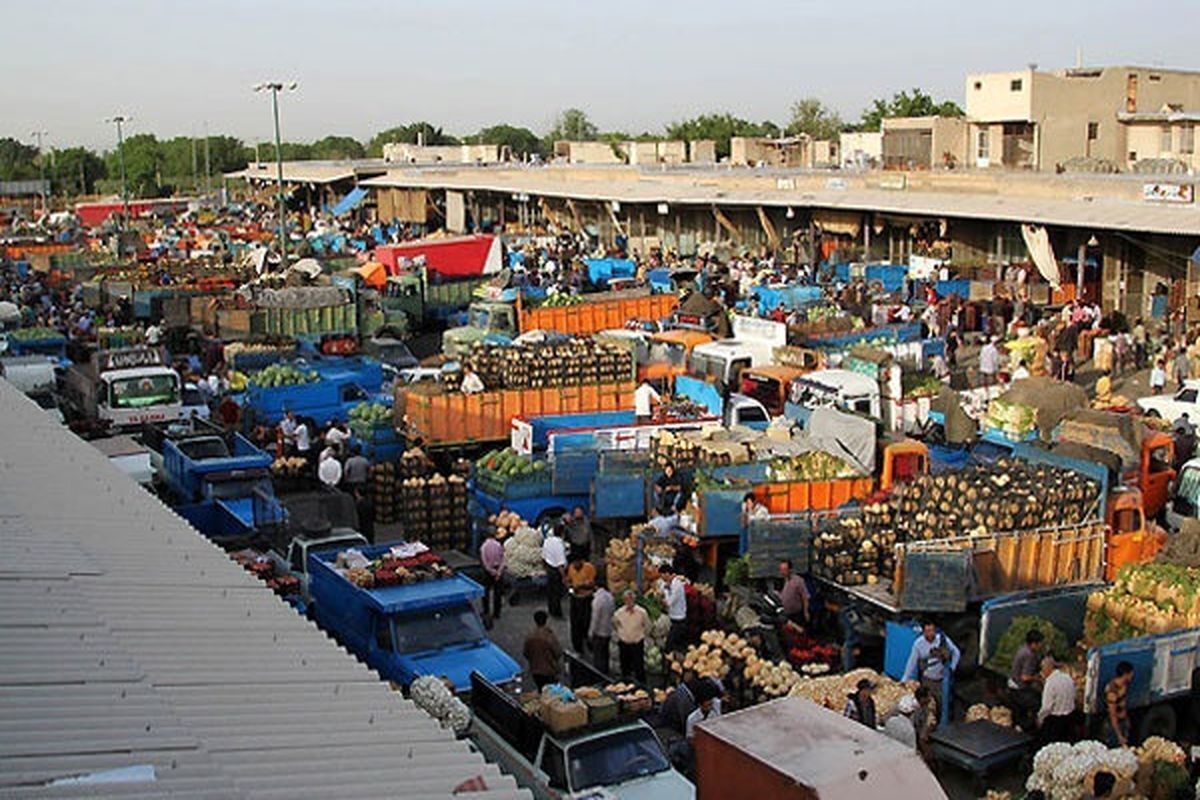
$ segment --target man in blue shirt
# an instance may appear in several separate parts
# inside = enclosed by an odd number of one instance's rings
[[[928,688],[936,703],[940,704],[942,697],[942,688],[947,665],[951,674],[957,667],[961,654],[956,645],[942,632],[938,631],[933,621],[925,620],[922,626],[922,633],[913,643],[902,680],[906,681],[919,680],[922,685]]]

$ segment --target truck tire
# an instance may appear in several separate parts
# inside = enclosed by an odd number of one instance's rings
[[[1135,733],[1135,742],[1141,742],[1150,736],[1158,736],[1168,739],[1174,739],[1177,728],[1177,716],[1174,707],[1165,701],[1150,707],[1146,710],[1139,721]]]

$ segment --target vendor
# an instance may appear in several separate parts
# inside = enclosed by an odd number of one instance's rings
[[[779,572],[783,582],[780,595],[784,614],[794,623],[803,627],[808,625],[810,621],[810,595],[803,576],[796,572],[791,559],[782,559],[779,565]]]
[[[946,669],[952,674],[957,667],[961,654],[957,647],[946,634],[938,630],[933,621],[927,620],[922,624],[922,632],[913,643],[902,679],[905,682],[918,680],[934,699],[935,705],[940,705],[943,684],[947,674]]]
[[[461,392],[468,395],[484,393],[485,386],[482,380],[470,365],[464,365],[463,370],[463,376],[461,384]]]
[[[663,474],[656,479],[654,486],[656,502],[656,508],[661,516],[672,516],[681,508],[682,494],[682,483],[677,474],[673,464],[667,463],[664,467]]]
[[[856,683],[856,691],[850,694],[843,712],[844,716],[874,730],[877,722],[876,706],[873,697],[873,691],[875,686],[869,679],[863,678]]]
[[[1035,628],[1026,633],[1025,640],[1014,657],[1007,683],[1009,693],[1010,705],[1014,712],[1015,723],[1023,730],[1033,730],[1036,710],[1040,704],[1040,692],[1041,676],[1039,671],[1044,639],[1042,632]]]
[[[648,381],[643,380],[634,392],[635,414],[638,423],[645,423],[651,420],[654,407],[662,400],[659,393]]]

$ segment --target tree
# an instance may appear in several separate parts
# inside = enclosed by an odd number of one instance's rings
[[[519,157],[532,154],[542,154],[542,143],[539,137],[527,128],[514,126],[507,124],[499,124],[480,130],[474,138],[478,143],[508,147],[514,157]]]
[[[25,144],[16,139],[10,137],[0,138],[0,180],[17,180],[36,179],[39,175],[37,163],[38,151],[35,146]]]
[[[727,112],[703,114],[688,120],[674,122],[666,128],[667,139],[691,141],[709,139],[714,141],[717,158],[729,157],[730,152],[730,138],[735,136],[754,137],[778,137],[781,132],[778,126],[770,120],[756,123],[734,116]]]
[[[953,101],[936,102],[932,97],[915,87],[911,92],[903,91],[895,93],[890,100],[880,99],[874,100],[871,107],[863,112],[859,128],[868,131],[880,131],[884,118],[935,116],[961,117],[965,113],[961,107]]]
[[[547,137],[552,147],[554,141],[590,141],[595,140],[599,132],[597,126],[592,123],[585,112],[577,108],[570,108],[561,112],[558,116],[553,127]]]
[[[94,152],[84,147],[71,147],[54,152],[52,173],[53,191],[64,194],[93,194],[96,189],[96,181],[107,176],[104,160]]]
[[[442,128],[436,127],[426,121],[420,121],[409,125],[394,127],[377,133],[370,141],[367,148],[367,153],[372,157],[381,157],[383,152],[383,145],[389,143],[403,143],[416,144],[418,137],[418,133],[422,134],[426,145],[451,145],[460,143],[457,138],[444,132]]]
[[[844,127],[843,121],[837,113],[828,108],[818,98],[808,97],[793,103],[791,107],[791,120],[785,130],[788,135],[806,134],[816,140],[835,140]]]
[[[310,150],[311,158],[331,160],[365,158],[366,150],[360,142],[352,137],[329,135],[313,143]]]
[[[129,196],[134,197],[158,197],[164,187],[163,170],[165,159],[162,145],[153,134],[143,133],[124,138],[124,160]],[[105,154],[106,168],[109,175],[119,181],[120,177],[120,165],[117,148]]]

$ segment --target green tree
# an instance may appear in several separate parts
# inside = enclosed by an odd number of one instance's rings
[[[416,144],[419,133],[423,134],[425,145],[451,145],[460,143],[457,138],[444,132],[442,128],[433,126],[430,122],[421,121],[407,125],[390,128],[376,134],[370,141],[367,148],[368,156],[381,158],[384,144],[391,143],[405,143]]]
[[[543,153],[541,140],[537,135],[527,128],[503,124],[499,124],[480,130],[473,139],[482,144],[496,145],[509,148],[514,157]]]
[[[352,137],[331,135],[323,138],[313,143],[310,150],[312,158],[330,160],[365,158],[366,150],[361,143]]]
[[[558,115],[552,128],[547,137],[552,148],[554,141],[591,141],[596,139],[599,133],[597,126],[591,121],[583,110],[576,108],[570,108],[563,111]]]
[[[170,186],[164,186],[163,173],[165,158],[162,145],[153,134],[143,133],[124,138],[124,159],[128,190],[131,197],[152,197],[159,196]],[[120,176],[120,167],[117,149],[113,148],[105,157],[107,173],[119,182]]]
[[[910,91],[901,91],[894,94],[890,100],[879,98],[873,101],[872,106],[864,111],[858,128],[867,131],[880,131],[884,118],[935,116],[961,117],[966,112],[955,102],[949,100],[938,102],[919,88],[915,88]]]
[[[809,97],[793,103],[791,107],[791,119],[785,130],[788,135],[806,134],[816,140],[831,140],[836,139],[844,127],[844,123],[838,114],[825,106],[819,98]]]
[[[754,137],[778,137],[782,132],[775,123],[768,121],[757,123],[735,116],[727,112],[714,112],[700,115],[691,119],[675,122],[669,125],[666,130],[667,138],[689,141],[708,139],[714,140],[717,158],[729,157],[730,152],[730,138],[735,136]]]
[[[104,160],[94,152],[84,147],[71,147],[54,152],[52,172],[52,188],[56,193],[67,194],[93,194],[96,189],[96,181],[107,176]]]
[[[34,179],[39,176],[37,161],[38,152],[35,146],[25,144],[16,139],[9,137],[0,138],[0,180],[21,180]]]

